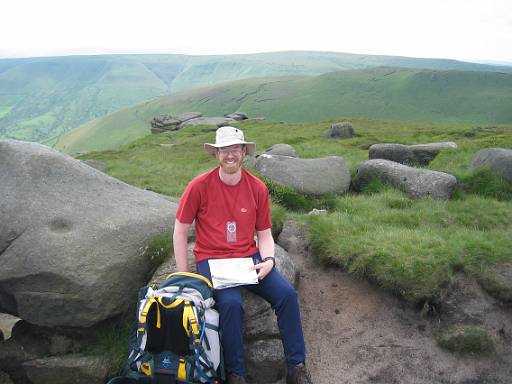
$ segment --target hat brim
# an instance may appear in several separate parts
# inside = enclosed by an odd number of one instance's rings
[[[254,155],[255,151],[256,144],[253,142],[248,142],[237,140],[235,140],[230,142],[226,142],[221,145],[212,144],[210,143],[206,143],[204,144],[204,148],[210,155],[215,156],[216,152],[216,149],[229,146],[238,144],[242,144],[245,145],[246,150],[246,154],[251,156]]]

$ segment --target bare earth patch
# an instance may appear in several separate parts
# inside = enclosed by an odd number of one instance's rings
[[[423,319],[420,312],[387,293],[336,268],[327,268],[317,265],[313,258],[293,253],[292,256],[303,264],[298,291],[300,299],[308,357],[308,364],[314,384],[351,383],[458,383],[462,384],[493,383],[512,383],[512,349],[509,341],[512,330],[512,318],[510,310],[501,309],[500,322],[497,326],[497,352],[487,356],[458,356],[445,351],[436,345],[434,336],[444,325],[444,321],[438,318]]]

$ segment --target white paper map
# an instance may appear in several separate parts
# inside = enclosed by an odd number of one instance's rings
[[[216,289],[222,289],[240,285],[254,284],[258,284],[257,271],[250,268],[254,265],[252,257],[248,257],[246,258],[209,259],[209,263],[213,286]]]

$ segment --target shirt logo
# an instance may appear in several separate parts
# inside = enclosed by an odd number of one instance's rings
[[[247,211],[247,209],[245,208],[241,208],[241,210],[239,210],[243,213],[246,213]]]

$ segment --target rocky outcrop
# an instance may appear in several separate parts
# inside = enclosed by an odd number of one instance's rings
[[[265,150],[264,154],[271,155],[285,156],[292,157],[298,157],[296,152],[294,148],[290,145],[289,144],[279,143],[280,144],[275,144]]]
[[[300,193],[316,195],[320,195],[328,193],[335,193],[340,194],[348,191],[350,184],[350,174],[343,158],[334,156],[316,159],[301,159],[284,156],[276,156],[264,154],[257,158],[255,168],[264,176],[268,178],[273,182],[279,185],[290,187]]]
[[[246,113],[242,112],[233,112],[235,113],[230,113],[224,114],[224,117],[230,118],[234,120],[239,121],[248,119],[248,115]]]
[[[457,148],[457,144],[453,142],[441,142],[437,143],[433,143],[412,145],[392,144],[375,144],[369,147],[369,159],[385,159],[407,165],[427,165],[437,156],[442,149],[453,149]]]
[[[168,131],[173,131],[181,129],[188,126],[203,125],[218,127],[229,125],[231,125],[237,121],[247,120],[249,118],[247,114],[243,112],[226,113],[223,117],[203,117],[202,113],[198,112],[183,112],[185,113],[173,114],[162,114],[153,118],[151,122],[151,132],[156,134]]]
[[[475,154],[471,162],[472,169],[485,167],[490,169],[491,171],[500,176],[509,182],[512,182],[512,149],[502,148],[490,148],[486,149],[482,149]]]
[[[4,372],[0,371],[0,384],[13,384],[13,383],[8,374]]]
[[[91,341],[96,339],[91,331],[83,332],[77,332],[71,329],[55,329],[31,325],[22,319],[14,326],[11,339],[0,343],[0,371],[7,373],[15,384],[22,383],[45,384],[72,383],[103,384],[112,369],[111,360],[112,356],[90,356],[79,353],[86,346],[90,346]]]
[[[33,360],[23,363],[23,368],[30,382],[34,384],[67,384],[71,383],[78,384],[104,384],[109,372],[110,367],[105,365],[104,359],[99,356],[68,355],[64,356],[47,357]]]
[[[171,229],[174,218],[176,205],[154,193],[135,188],[102,173],[79,161],[39,144],[8,140],[0,142],[0,256],[2,263],[0,270],[0,311],[15,315],[33,324],[44,326],[88,327],[126,311],[139,287],[145,284],[153,266],[146,255],[148,244],[153,237]]]
[[[374,179],[378,179],[385,183],[392,185],[407,193],[411,198],[419,198],[430,197],[434,199],[449,199],[452,195],[458,180],[450,174],[424,169],[413,168],[390,160],[373,159],[361,163],[358,168],[353,183],[354,189],[358,191],[362,190]]]
[[[198,112],[183,112],[185,113],[174,114],[176,115],[165,114],[161,114],[153,118],[150,123],[152,128],[151,129],[152,133],[159,133],[167,131],[172,131],[177,130],[181,128],[181,124],[189,120],[202,117],[202,113]]]
[[[179,129],[189,126],[202,125],[206,125],[218,127],[226,125],[232,125],[236,120],[226,117],[200,117],[188,120],[180,124]]]
[[[295,255],[299,254],[306,257],[309,255],[310,249],[310,237],[308,225],[300,222],[290,220],[283,223],[283,228],[276,242],[290,254]]]
[[[332,124],[330,128],[326,131],[325,136],[328,139],[345,139],[350,138],[354,136],[354,130],[352,124],[347,121],[338,123]]]

